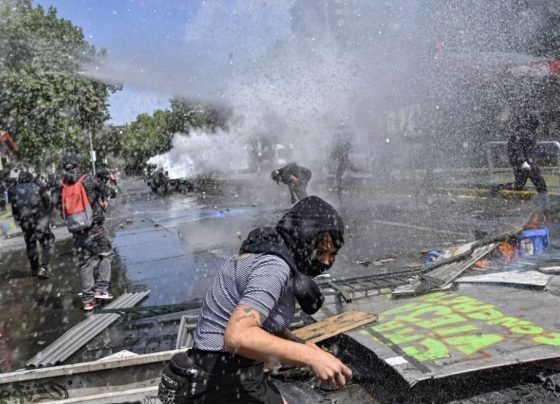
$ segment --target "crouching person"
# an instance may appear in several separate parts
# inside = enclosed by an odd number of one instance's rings
[[[201,403],[285,403],[278,389],[268,378],[263,369],[263,363],[268,362],[309,366],[322,381],[333,387],[344,386],[352,377],[351,370],[335,357],[311,343],[305,343],[293,335],[288,328],[293,319],[296,300],[304,312],[312,315],[322,306],[323,296],[312,278],[329,269],[334,262],[336,254],[343,243],[344,225],[336,210],[318,197],[312,196],[303,199],[291,208],[274,227],[264,227],[253,230],[242,244],[238,255],[231,258],[221,267],[206,295],[194,336],[194,347],[185,353],[176,354],[164,370],[159,389],[160,400],[164,403],[196,402]]]

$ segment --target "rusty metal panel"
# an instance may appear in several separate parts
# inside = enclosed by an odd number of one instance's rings
[[[411,386],[422,380],[438,378],[490,368],[545,359],[560,358],[560,321],[557,314],[560,298],[549,293],[504,287],[462,284],[456,292],[438,292],[407,299],[391,299],[381,295],[357,300],[345,306],[346,310],[368,311],[380,315],[378,322],[346,334],[373,352],[397,371]]]

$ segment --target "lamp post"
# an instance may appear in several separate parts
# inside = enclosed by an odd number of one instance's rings
[[[93,148],[93,143],[92,139],[91,130],[88,129],[87,131],[89,139],[90,149],[90,155],[92,166],[92,171],[94,176],[96,173],[96,168],[95,164],[96,160],[96,153],[94,149]]]

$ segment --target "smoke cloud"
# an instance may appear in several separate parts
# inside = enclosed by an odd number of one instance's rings
[[[293,159],[313,168],[322,168],[336,139],[336,128],[341,124],[352,129],[354,151],[370,153],[375,165],[415,165],[414,161],[443,160],[442,155],[428,155],[439,147],[448,151],[447,160],[453,164],[483,152],[479,135],[492,136],[503,128],[503,120],[515,106],[503,100],[512,92],[494,67],[529,59],[530,48],[541,33],[544,16],[558,9],[550,1],[542,0],[530,6],[522,2],[473,0],[444,2],[425,0],[339,2],[314,0],[268,2],[264,0],[223,2],[215,0],[196,3],[196,10],[184,23],[183,37],[159,49],[160,56],[136,46],[110,57],[91,73],[100,78],[143,86],[193,100],[226,104],[233,107],[235,115],[230,132],[213,135],[193,134],[191,141],[177,137],[174,146],[181,148],[187,144],[200,155],[205,147],[224,150],[220,153],[207,152],[208,162],[198,164],[209,169],[230,169],[219,162],[239,161],[237,153],[246,152],[245,145],[257,136],[268,138],[273,142],[294,145]],[[420,153],[415,141],[430,135],[433,143]],[[527,86],[516,90],[516,99],[525,99],[533,89]],[[490,74],[485,76],[472,75],[473,66]],[[488,86],[488,90],[480,91],[480,86]],[[171,153],[178,158],[185,153]]]

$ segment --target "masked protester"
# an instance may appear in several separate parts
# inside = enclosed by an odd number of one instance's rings
[[[505,184],[504,189],[517,190],[523,190],[528,179],[533,183],[539,195],[544,210],[549,210],[550,206],[546,184],[539,167],[537,161],[536,147],[537,143],[537,129],[540,122],[537,112],[531,112],[516,124],[514,130],[509,139],[507,147],[509,161],[513,169],[514,177],[514,183]]]
[[[49,262],[54,248],[55,238],[50,229],[51,200],[47,189],[38,185],[34,179],[32,174],[26,171],[21,171],[18,176],[17,182],[9,191],[9,198],[11,202],[14,219],[22,229],[27,251],[27,255],[31,268],[31,275],[44,279],[49,278]],[[41,257],[37,248],[37,241],[41,246]]]
[[[350,142],[346,141],[347,142],[341,142],[335,145],[330,155],[330,159],[334,166],[335,178],[335,184],[337,192],[340,194],[342,194],[343,182],[346,172],[351,171],[358,171],[354,165],[351,160],[350,155],[352,148]]]
[[[310,170],[305,167],[298,165],[295,163],[291,163],[281,168],[273,171],[271,175],[272,179],[278,184],[282,183],[288,186],[290,193],[292,204],[306,197],[307,197],[307,186],[312,174]]]
[[[159,391],[160,400],[164,403],[198,402],[205,403],[284,403],[278,388],[268,379],[263,370],[264,361],[308,365],[319,379],[333,387],[343,386],[352,378],[352,372],[341,361],[313,344],[304,342],[293,335],[287,328],[293,319],[296,300],[305,313],[314,314],[323,304],[323,296],[312,278],[333,266],[337,252],[343,245],[344,224],[335,209],[320,198],[313,196],[303,199],[290,209],[274,227],[264,227],[253,230],[242,244],[238,255],[229,259],[218,272],[206,295],[194,336],[194,348],[187,352],[174,355],[163,373]]]
[[[97,176],[82,174],[80,167],[80,156],[74,153],[66,155],[63,161],[64,174],[62,178],[61,201],[62,208],[64,212],[64,187],[69,187],[81,182],[85,191],[91,212],[91,223],[78,231],[69,230],[73,233],[74,246],[78,254],[80,267],[82,302],[84,311],[91,311],[96,305],[98,300],[112,300],[113,296],[108,291],[111,275],[111,264],[113,257],[112,242],[104,225],[105,219],[105,211],[108,206],[108,199],[116,197],[116,192]],[[98,277],[94,277],[95,262],[98,261],[97,267]]]

